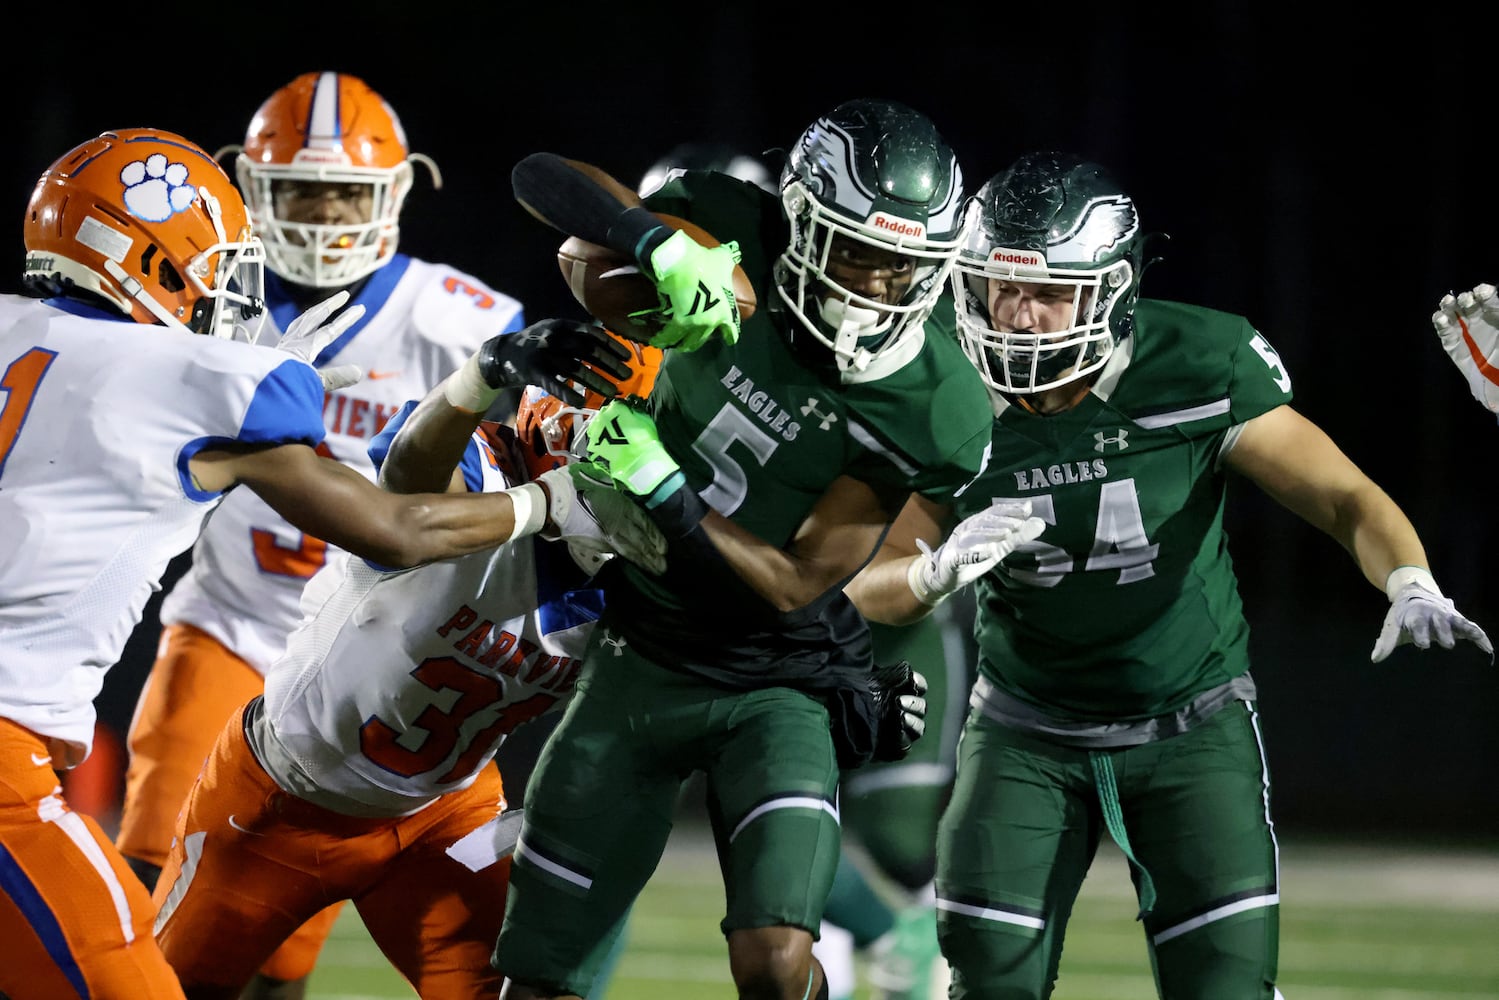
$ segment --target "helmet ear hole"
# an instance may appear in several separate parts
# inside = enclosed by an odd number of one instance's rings
[[[157,269],[157,279],[163,289],[173,294],[179,294],[187,288],[187,284],[171,261],[164,258],[159,263]],[[154,251],[156,247],[152,247],[148,254],[143,256],[142,267],[143,273],[149,273],[150,267],[148,258]]]

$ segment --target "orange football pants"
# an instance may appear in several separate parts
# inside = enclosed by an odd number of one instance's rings
[[[187,990],[196,996],[234,998],[279,941],[313,914],[335,902],[351,898],[373,940],[422,997],[496,998],[502,981],[489,960],[502,922],[510,864],[509,857],[473,871],[445,853],[451,845],[495,818],[505,807],[498,769],[487,765],[470,788],[448,794],[412,816],[386,819],[358,818],[336,813],[282,791],[257,762],[244,734],[241,708],[224,728],[180,816],[175,839],[153,899],[160,909],[156,939]]]
[[[227,719],[264,688],[261,674],[208,633],[188,625],[169,625],[163,629],[154,663],[139,698],[128,737],[130,751],[123,808],[116,845],[122,853],[164,868],[179,814],[191,788]],[[260,971],[277,980],[297,980],[309,975],[337,917],[341,903],[316,916],[286,939]]]
[[[0,717],[0,994],[12,1000],[63,1000],[82,996],[95,1000],[139,1000],[143,998],[183,998],[182,988],[151,935],[155,908],[140,882],[94,819],[71,810],[63,799],[44,739],[31,731]]]

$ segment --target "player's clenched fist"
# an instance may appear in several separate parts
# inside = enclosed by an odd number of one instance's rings
[[[708,339],[718,333],[730,344],[736,343],[740,332],[741,319],[734,292],[734,270],[741,257],[736,240],[713,247],[703,247],[684,231],[678,230],[651,251],[647,260],[641,261],[655,282],[661,303],[658,309],[648,312],[665,320],[665,327],[649,341],[652,346],[690,351],[702,346]]]

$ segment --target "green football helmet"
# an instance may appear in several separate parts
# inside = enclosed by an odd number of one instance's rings
[[[1024,395],[1064,385],[1090,375],[1107,363],[1117,342],[1129,333],[1138,293],[1144,241],[1135,204],[1105,168],[1068,153],[1029,153],[989,180],[970,201],[968,234],[952,277],[959,333],[965,352],[989,386],[1001,392]],[[1043,332],[1024,329],[997,329],[989,310],[996,288],[1005,284],[1056,284],[1072,290],[1072,319],[1063,330]]]
[[[686,171],[702,170],[723,173],[753,184],[770,193],[776,193],[776,178],[760,157],[745,152],[727,143],[705,141],[701,142],[684,142],[674,147],[646,170],[637,186],[637,193],[643,198],[656,191],[672,178]]]
[[[877,379],[899,368],[921,350],[923,323],[942,293],[963,237],[963,195],[961,170],[950,147],[926,116],[893,101],[861,99],[846,102],[810,125],[791,151],[779,182],[782,201],[791,229],[791,242],[777,262],[775,283],[781,300],[803,329],[831,350],[845,381]],[[835,236],[909,257],[913,278],[900,300],[892,305],[860,294],[831,277],[828,267]]]

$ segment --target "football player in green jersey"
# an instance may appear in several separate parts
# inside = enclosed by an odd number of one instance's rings
[[[947,143],[925,116],[892,101],[858,100],[840,105],[806,129],[789,155],[776,196],[719,172],[687,172],[644,199],[595,167],[542,152],[525,157],[511,174],[517,199],[556,229],[633,255],[663,297],[665,361],[645,407],[607,406],[586,426],[587,456],[621,488],[639,498],[669,538],[668,569],[660,576],[634,572],[615,559],[600,574],[607,608],[574,698],[534,772],[495,964],[507,977],[506,998],[583,995],[625,912],[654,869],[667,840],[679,784],[694,770],[702,770],[726,888],[725,932],[733,978],[742,996],[805,998],[825,989],[810,948],[839,853],[836,793],[841,766],[902,753],[921,727],[920,683],[872,675],[868,627],[842,592],[913,492],[946,499],[978,471],[990,432],[985,392],[950,329],[926,327],[962,239],[962,175]],[[742,324],[728,287],[736,255],[754,287],[760,308]],[[653,211],[684,217],[727,242],[709,250],[663,226]]]
[[[1467,380],[1472,396],[1490,412],[1499,413],[1499,291],[1494,285],[1486,283],[1456,295],[1448,293],[1440,300],[1438,310],[1432,314],[1432,322],[1443,348]]]
[[[1135,204],[1105,169],[1067,154],[1042,153],[1023,156],[980,189],[953,282],[965,352],[991,390],[995,432],[984,472],[946,510],[898,528],[848,592],[871,619],[906,621],[977,572],[979,675],[961,745],[954,795],[938,829],[939,940],[952,968],[954,998],[1050,997],[1071,907],[1103,833],[1112,836],[1129,860],[1160,996],[1226,1000],[1276,997],[1279,884],[1268,777],[1247,650],[1248,631],[1222,524],[1227,473],[1238,473],[1345,546],[1363,575],[1392,602],[1371,657],[1381,661],[1401,642],[1450,647],[1461,638],[1493,653],[1485,632],[1458,612],[1433,581],[1423,546],[1407,517],[1322,431],[1291,407],[1291,379],[1269,341],[1242,317],[1173,302],[1137,298],[1144,246]],[[1045,522],[1044,532],[1005,557],[985,548],[983,523],[1028,514]],[[965,518],[936,550],[937,527],[949,517]]]
[[[873,659],[879,664],[903,660],[920,665],[929,686],[925,696],[929,707],[923,736],[902,761],[871,761],[844,775],[838,794],[844,848],[825,907],[824,923],[813,953],[827,974],[831,1000],[850,1000],[856,987],[855,950],[867,956],[868,978],[881,1000],[927,997],[944,990],[937,945],[932,880],[935,869],[935,829],[951,785],[957,740],[973,678],[968,625],[973,611],[965,593],[943,604],[930,615],[906,626],[873,625],[871,631]],[[759,158],[722,142],[696,141],[677,145],[644,173],[636,189],[643,198],[686,170],[711,170],[736,176],[776,195],[778,179]],[[594,997],[603,996],[600,988],[610,962],[594,983]],[[886,885],[882,890],[869,882],[875,875]],[[627,934],[622,932],[614,947],[617,955]]]

